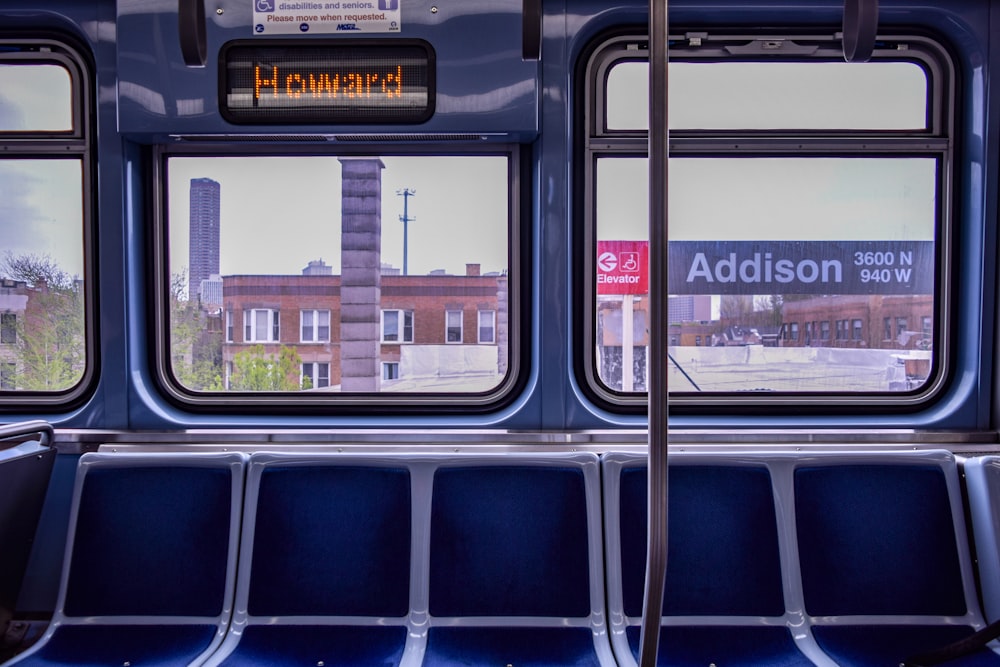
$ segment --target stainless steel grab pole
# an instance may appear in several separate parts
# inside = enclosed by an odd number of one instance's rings
[[[667,463],[668,445],[668,389],[667,385],[668,331],[667,300],[668,215],[667,210],[668,151],[668,33],[667,0],[650,0],[649,17],[649,143],[648,154],[649,176],[649,241],[650,337],[648,399],[648,527],[647,559],[639,663],[640,667],[655,667],[658,647],[667,561],[668,473]]]

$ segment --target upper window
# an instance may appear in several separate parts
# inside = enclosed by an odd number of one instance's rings
[[[74,52],[55,42],[39,41],[0,41],[0,202],[0,238],[4,238],[0,259],[0,362],[4,377],[0,383],[3,403],[61,406],[79,396],[92,369],[94,339],[90,332],[89,292],[86,249],[91,201],[91,151],[87,117],[90,105],[89,75]]]
[[[516,154],[505,151],[486,154],[420,155],[300,155],[258,154],[235,157],[164,154],[167,188],[162,283],[176,286],[162,300],[171,324],[163,326],[167,381],[185,401],[225,401],[220,392],[266,391],[275,394],[310,391],[290,400],[297,407],[313,401],[368,401],[373,404],[406,403],[407,395],[432,393],[452,402],[457,395],[485,401],[511,384],[510,335],[485,334],[505,342],[499,353],[495,342],[462,335],[462,310],[505,313],[509,322],[517,285],[511,286],[512,246],[516,248],[513,201]],[[443,322],[443,308],[458,312],[457,330]],[[267,370],[268,383],[245,381],[256,369]],[[493,319],[480,325],[494,328]]]
[[[887,40],[868,63],[845,64],[838,41],[777,36],[750,38],[697,33],[698,38],[672,37],[668,113],[670,160],[665,188],[668,209],[669,389],[678,406],[714,395],[717,401],[774,403],[909,402],[925,398],[943,375],[943,332],[909,326],[913,322],[939,322],[942,314],[947,244],[952,92],[949,62],[933,44],[921,38]],[[597,47],[588,64],[583,207],[589,248],[584,298],[589,341],[583,362],[591,389],[611,403],[643,405],[648,370],[646,314],[649,306],[648,52],[642,38],[614,38]],[[906,371],[913,366],[929,370],[921,376]],[[926,362],[907,365],[910,356]]]
[[[721,60],[710,62],[670,62],[668,76],[671,104],[668,113],[671,130],[924,130],[927,126],[927,78],[924,69],[915,62],[891,62],[847,63],[842,61],[782,62]],[[648,62],[619,61],[608,71],[606,91],[606,129],[611,130],[648,130]]]

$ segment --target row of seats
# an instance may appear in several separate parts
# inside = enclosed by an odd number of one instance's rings
[[[646,462],[643,456],[623,453],[408,455],[257,453],[86,454],[80,459],[59,598],[52,624],[37,644],[10,662],[11,666],[93,665],[131,667],[186,665],[426,666],[488,665],[523,667],[558,665],[634,667],[637,661],[646,551]],[[956,460],[945,450],[901,453],[682,453],[671,457],[668,564],[658,664],[672,666],[829,665],[897,667],[908,655],[940,647],[982,626]],[[996,561],[979,572],[991,613],[1000,601],[999,461],[987,458],[967,462],[970,504],[980,550]],[[1000,665],[1000,655],[985,649],[959,661],[963,665]]]

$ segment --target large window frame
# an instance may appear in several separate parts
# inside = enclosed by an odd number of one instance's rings
[[[779,414],[792,406],[809,406],[819,412],[851,407],[910,410],[936,396],[944,384],[952,351],[947,331],[939,325],[949,314],[952,198],[956,101],[954,66],[945,49],[931,39],[917,35],[880,36],[880,46],[873,55],[873,61],[914,63],[925,72],[927,81],[926,126],[910,129],[819,129],[799,130],[671,129],[669,147],[671,158],[751,158],[812,157],[917,158],[935,164],[933,330],[933,363],[927,380],[912,390],[868,393],[805,392],[752,390],[705,392],[671,387],[671,409],[694,412],[739,406],[762,406]],[[581,61],[582,111],[577,134],[582,155],[577,171],[583,232],[576,240],[581,250],[577,294],[580,307],[583,344],[576,360],[582,384],[594,400],[612,409],[638,413],[646,409],[646,391],[625,391],[607,385],[601,376],[598,348],[598,260],[597,177],[599,161],[608,158],[647,158],[648,133],[645,129],[609,128],[606,117],[606,86],[610,70],[622,62],[648,62],[649,52],[646,35],[616,35],[596,41],[587,58]],[[671,36],[671,62],[843,62],[842,43],[833,35],[726,33],[699,30]],[[818,344],[822,326],[805,321],[805,344]],[[683,337],[670,332],[671,345],[679,344]]]
[[[72,385],[55,389],[25,389],[19,382],[20,364],[4,357],[5,380],[0,388],[0,411],[23,411],[26,407],[35,412],[57,412],[77,407],[86,399],[96,383],[99,365],[96,305],[98,279],[94,263],[95,173],[96,164],[95,99],[92,66],[86,55],[73,43],[53,35],[39,38],[0,38],[0,66],[11,65],[28,66],[37,65],[63,67],[69,79],[69,126],[50,129],[0,129],[0,151],[5,162],[59,160],[78,162],[80,167],[80,201],[82,272],[73,275],[72,298],[82,300],[81,357],[79,371],[70,373],[76,378]],[[18,339],[28,340],[28,331],[15,331]]]
[[[443,414],[492,411],[510,402],[526,380],[525,370],[529,356],[526,332],[530,316],[530,304],[525,297],[530,278],[530,236],[522,229],[530,200],[524,190],[532,184],[528,172],[532,162],[525,158],[525,148],[515,144],[494,143],[475,145],[425,143],[419,144],[372,144],[365,142],[331,148],[281,142],[279,136],[273,146],[235,140],[183,145],[158,146],[153,148],[152,175],[155,209],[152,251],[157,320],[154,359],[155,379],[163,395],[172,403],[186,410],[240,413],[267,411],[274,414],[330,414],[340,411],[382,415],[439,412]],[[483,273],[502,281],[507,313],[506,361],[498,367],[497,384],[479,390],[473,376],[470,390],[449,392],[438,383],[427,390],[391,387],[376,391],[245,391],[233,389],[227,380],[224,391],[187,387],[171,361],[170,293],[171,265],[168,204],[170,172],[169,161],[176,158],[273,158],[319,157],[328,159],[437,157],[452,158],[470,157],[502,158],[505,163],[507,212],[505,225],[507,266],[499,273]],[[242,327],[234,342],[227,339],[227,320],[222,321],[224,344],[240,347],[245,329],[242,308],[233,317],[235,327]],[[265,342],[265,354],[275,354],[278,344],[292,346],[301,344],[300,340]],[[340,313],[331,311],[331,346],[338,347],[332,327],[340,321]],[[378,328],[378,344],[383,345],[381,319],[375,323]],[[414,310],[412,317],[414,325],[422,316]],[[415,345],[419,335],[414,326],[412,337]],[[423,191],[415,202],[424,204]],[[280,316],[287,327],[289,317]],[[223,303],[223,314],[231,307]],[[400,340],[389,345],[405,344]]]

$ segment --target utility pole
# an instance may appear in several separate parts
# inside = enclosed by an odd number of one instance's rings
[[[403,275],[408,275],[408,222],[415,221],[415,217],[408,217],[408,198],[415,195],[415,191],[408,188],[403,188],[396,193],[404,198],[404,208],[403,213],[399,218],[402,223],[404,228],[403,247],[403,267],[402,271]]]

